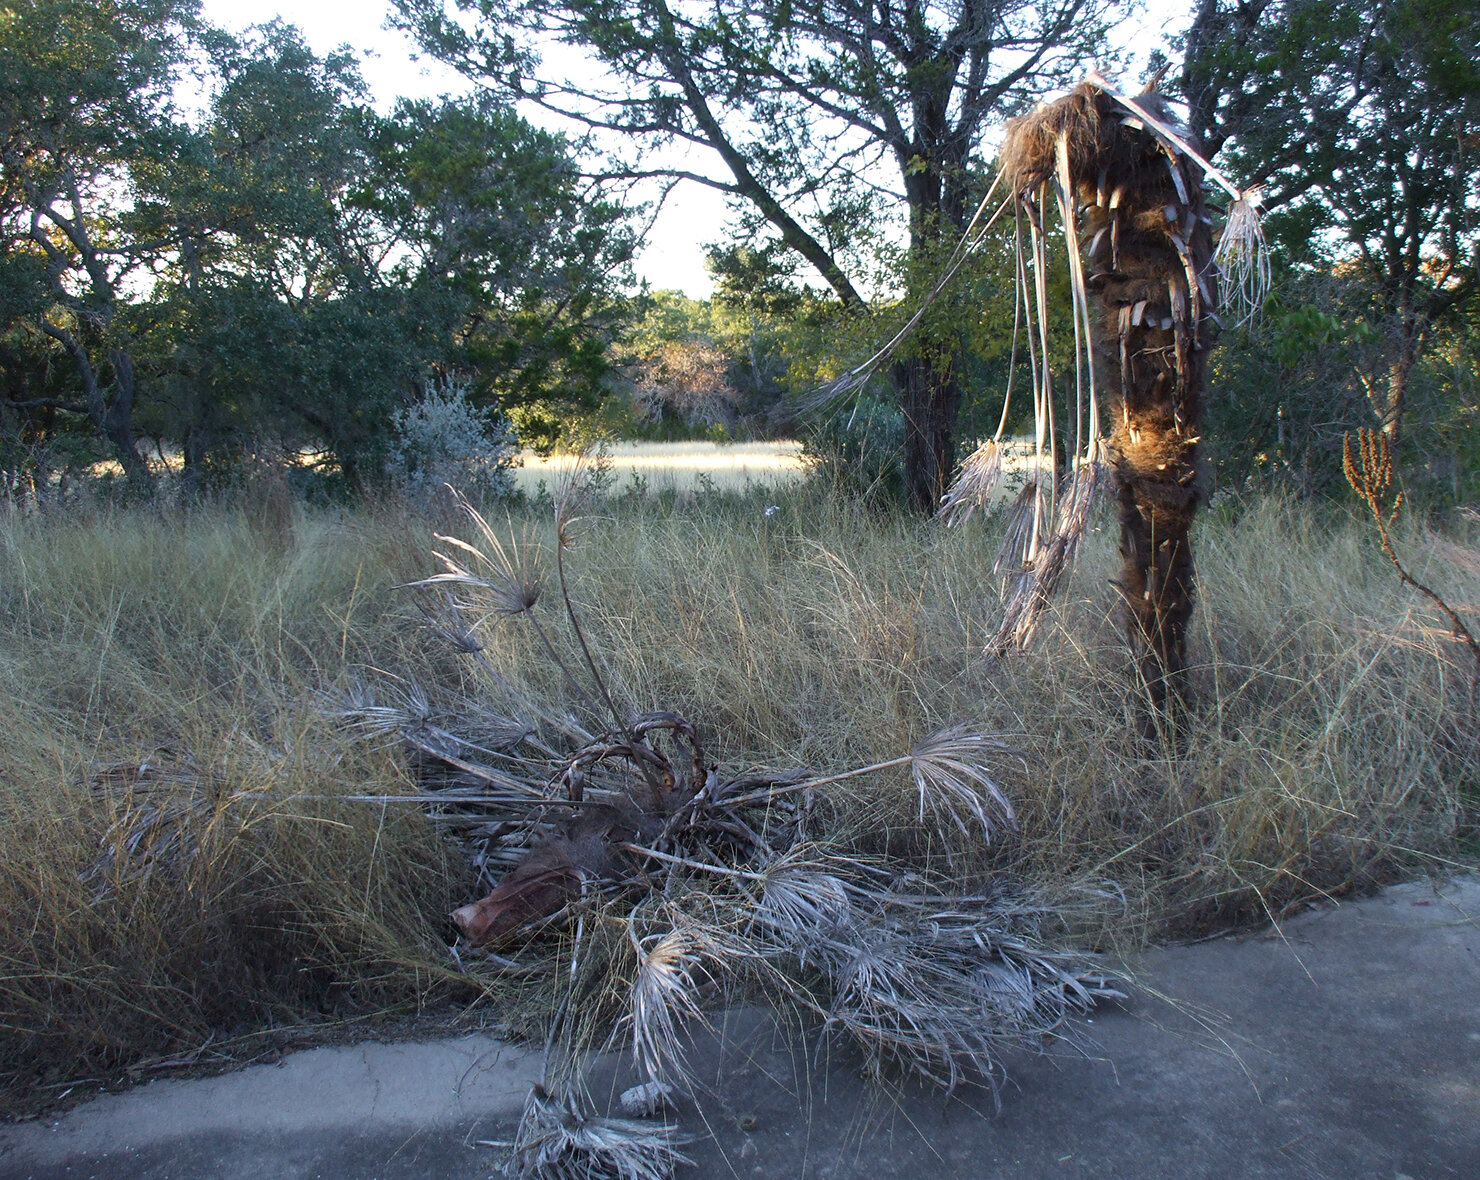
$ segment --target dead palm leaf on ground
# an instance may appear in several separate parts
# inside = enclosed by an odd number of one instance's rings
[[[910,1070],[950,1088],[968,1079],[996,1088],[1008,1046],[1035,1046],[1114,987],[1090,959],[1050,951],[1039,933],[1048,904],[1007,883],[967,893],[961,882],[869,858],[829,840],[817,820],[828,792],[854,782],[897,781],[918,824],[940,844],[997,840],[1017,824],[997,767],[1017,757],[1005,743],[958,726],[928,736],[906,755],[830,774],[786,770],[728,778],[708,758],[697,727],[676,712],[627,710],[609,693],[581,629],[561,561],[556,566],[574,661],[560,654],[561,638],[546,624],[537,644],[573,680],[588,714],[577,721],[514,690],[500,674],[490,684],[510,699],[482,701],[469,713],[533,720],[492,727],[502,735],[476,745],[457,739],[458,720],[435,718],[418,693],[399,686],[392,705],[377,705],[362,688],[339,712],[375,741],[398,721],[422,782],[412,800],[445,827],[494,888],[453,915],[463,937],[453,953],[465,971],[503,970],[521,965],[486,949],[556,928],[574,933],[569,966],[551,981],[565,990],[562,1012],[615,1005],[636,1066],[650,1085],[688,1091],[685,1033],[710,1001],[743,984],[815,1014],[823,1035],[845,1037],[876,1076]],[[579,1065],[553,1072],[528,1105],[509,1166],[526,1177],[656,1176],[681,1160],[671,1129],[599,1118],[583,1093]],[[480,541],[440,540],[458,555],[424,589],[456,595],[438,630],[462,637],[455,649],[485,662],[492,628],[535,621],[537,604],[526,590],[534,555],[491,543],[485,519],[468,509]],[[597,1019],[566,1016],[556,1026],[560,1060],[577,1063],[606,1042]],[[593,960],[595,933],[622,925],[630,954]]]

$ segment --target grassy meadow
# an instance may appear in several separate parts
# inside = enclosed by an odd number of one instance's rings
[[[955,848],[956,872],[1006,872],[1103,900],[1065,918],[1065,937],[1112,952],[1277,916],[1303,902],[1474,859],[1478,763],[1467,654],[1420,599],[1400,585],[1360,521],[1279,498],[1209,511],[1196,532],[1201,590],[1193,643],[1197,708],[1180,759],[1127,737],[1140,728],[1111,611],[1114,540],[1108,523],[1086,541],[1068,591],[1033,650],[993,665],[979,654],[998,621],[994,531],[975,520],[960,529],[859,507],[801,484],[689,498],[625,495],[590,507],[567,559],[585,631],[618,696],[635,708],[677,710],[694,723],[726,774],[755,766],[839,769],[898,756],[935,728],[963,722],[1022,752],[995,768],[1018,813],[1020,833],[994,849]],[[256,1034],[330,1029],[368,1016],[458,1006],[517,1030],[538,1025],[540,972],[463,975],[450,954],[448,912],[478,891],[474,872],[414,807],[351,799],[410,792],[415,769],[398,743],[371,739],[335,720],[335,702],[368,686],[385,701],[423,693],[434,717],[508,708],[495,686],[423,625],[423,593],[402,585],[435,572],[433,532],[469,536],[465,519],[387,501],[351,511],[243,504],[193,510],[86,510],[0,517],[0,1101],[17,1111],[91,1081],[249,1052]],[[904,774],[855,780],[831,796],[833,825],[857,844],[904,861],[932,854],[912,841],[913,793]],[[1480,600],[1480,528],[1460,520],[1399,535],[1418,575],[1473,617]],[[486,627],[487,657],[528,695],[582,712],[526,632],[505,622]],[[543,570],[545,621],[563,644],[547,509],[491,507],[490,521]],[[559,935],[503,951],[523,963],[553,963]]]

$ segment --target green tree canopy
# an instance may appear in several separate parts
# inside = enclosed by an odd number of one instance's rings
[[[493,97],[399,104],[388,118],[371,109],[352,54],[316,56],[292,27],[276,21],[237,38],[201,25],[187,5],[50,0],[5,10],[0,30],[0,82],[6,89],[0,284],[6,382],[3,405],[14,413],[84,413],[110,441],[129,474],[149,480],[136,440],[139,429],[182,443],[189,480],[197,480],[207,461],[264,434],[326,451],[353,480],[377,470],[393,411],[421,394],[437,374],[467,373],[482,394],[548,431],[566,409],[599,400],[607,379],[607,352],[633,239],[618,209],[591,198],[562,138],[535,129]],[[65,355],[77,391],[26,387],[37,366],[20,363],[38,338]],[[207,77],[206,111],[189,119],[171,106],[177,71],[188,53]]]
[[[137,389],[132,342],[119,314],[144,257],[131,236],[128,214],[133,176],[169,155],[174,128],[171,94],[197,17],[195,0],[108,0],[103,4],[68,0],[22,0],[0,10],[0,281],[6,287],[7,330],[39,334],[65,354],[75,373],[77,398],[26,390],[18,400],[24,407],[84,414],[108,440],[132,481],[148,483],[148,470],[136,446],[132,425]]]
[[[983,132],[988,124],[1077,75],[1102,41],[1110,0],[912,0],[904,4],[866,0],[724,0],[686,6],[656,0],[541,0],[516,6],[501,0],[396,0],[403,21],[429,50],[506,93],[618,138],[604,169],[608,178],[686,180],[714,187],[733,199],[745,229],[802,257],[844,306],[862,311],[879,270],[877,248],[897,210],[907,212],[908,282],[927,272],[963,228],[977,183]],[[889,374],[906,421],[905,454],[910,500],[919,508],[932,511],[954,465],[955,425],[960,399],[960,338],[953,324],[941,317],[913,341]],[[601,68],[560,71],[537,56],[541,45],[556,41],[581,47]],[[664,150],[677,145],[703,147],[714,167],[708,172],[665,162]]]
[[[1202,0],[1188,36],[1183,77],[1194,129],[1212,151],[1221,151],[1241,174],[1264,186],[1273,231],[1285,256],[1344,280],[1344,318],[1363,320],[1386,341],[1386,348],[1361,350],[1359,374],[1372,412],[1392,439],[1401,433],[1414,368],[1441,328],[1452,323],[1480,291],[1480,3],[1471,0],[1290,0]]]

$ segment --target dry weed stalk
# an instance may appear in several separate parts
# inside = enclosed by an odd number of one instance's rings
[[[1348,483],[1367,507],[1378,532],[1382,550],[1396,570],[1401,581],[1424,595],[1449,619],[1455,639],[1466,644],[1474,660],[1474,675],[1472,683],[1472,701],[1480,697],[1480,643],[1454,608],[1437,592],[1417,580],[1403,564],[1395,551],[1390,530],[1405,499],[1403,490],[1392,493],[1394,465],[1388,436],[1383,432],[1364,427],[1358,430],[1355,446],[1350,432],[1343,435],[1343,470]]]
[[[624,974],[603,968],[602,993],[618,992],[634,1060],[649,1085],[690,1088],[682,1044],[708,990],[749,981],[814,1014],[859,1047],[875,1075],[904,1067],[950,1088],[969,1079],[997,1088],[1004,1050],[1062,1032],[1066,1017],[1117,991],[1087,959],[1047,950],[1039,932],[1050,905],[1003,884],[982,895],[950,880],[911,875],[820,840],[815,815],[829,785],[907,770],[919,822],[945,844],[951,831],[985,841],[1017,823],[992,764],[1015,753],[1005,744],[960,727],[932,734],[905,755],[827,776],[789,770],[727,779],[707,759],[695,725],[675,713],[624,711],[607,689],[576,617],[562,560],[557,567],[566,616],[583,664],[563,662],[555,635],[541,626],[538,646],[573,680],[582,664],[590,682],[575,689],[591,714],[610,710],[616,725],[599,734],[517,694],[512,703],[536,719],[527,725],[499,717],[497,741],[467,742],[431,720],[421,695],[402,688],[398,705],[379,705],[362,688],[339,708],[338,720],[379,736],[397,725],[422,777],[416,800],[497,884],[487,896],[452,915],[467,943],[453,949],[459,966],[477,963],[478,948],[574,921],[576,935],[557,1034],[560,1059],[577,1061],[597,1044],[594,1025],[569,1015],[581,1007],[590,933],[621,921],[634,965]],[[550,1076],[528,1104],[510,1167],[517,1176],[659,1176],[679,1158],[668,1133],[594,1117],[580,1089],[578,1069]],[[480,627],[511,619],[538,622],[527,555],[504,545],[470,507],[482,544],[439,538],[469,561],[442,556],[445,571],[419,585],[451,594],[440,630],[467,656],[487,660]],[[569,546],[568,520],[561,518],[556,545]]]

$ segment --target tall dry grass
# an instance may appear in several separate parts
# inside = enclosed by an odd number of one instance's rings
[[[1395,582],[1361,528],[1276,499],[1202,526],[1194,681],[1200,703],[1179,759],[1130,738],[1140,725],[1109,606],[1112,538],[1092,534],[1056,616],[1028,655],[992,665],[978,654],[999,623],[992,534],[879,514],[799,489],[755,495],[685,502],[632,498],[595,505],[578,528],[573,595],[615,694],[635,708],[683,712],[729,773],[754,765],[841,769],[902,754],[927,733],[958,721],[1004,737],[1023,754],[999,768],[1021,820],[1021,836],[995,850],[928,848],[916,832],[912,784],[886,775],[835,796],[832,824],[859,847],[927,863],[949,850],[955,872],[1009,871],[1053,884],[1115,881],[1125,904],[1076,913],[1074,936],[1110,950],[1284,911],[1288,906],[1466,856],[1463,816],[1477,795],[1476,738],[1464,658],[1435,619]],[[9,1102],[56,1093],[78,1078],[185,1053],[263,1029],[415,1007],[457,990],[445,914],[477,887],[468,868],[412,810],[346,798],[407,791],[413,773],[402,752],[326,721],[325,697],[362,682],[389,698],[415,683],[446,714],[503,701],[418,626],[418,592],[394,588],[432,571],[432,532],[461,529],[389,504],[355,513],[281,512],[267,518],[227,508],[176,515],[138,512],[0,520],[0,1081]],[[1405,538],[1427,582],[1473,611],[1480,553],[1473,527]],[[489,625],[486,653],[508,678],[538,699],[583,708],[522,627]],[[542,570],[552,602],[549,523],[526,509],[492,517]],[[511,1023],[539,999],[537,984],[525,977],[483,986]]]
[[[324,516],[299,519],[221,511],[169,518],[144,512],[0,521],[0,1009],[0,1087],[12,1096],[175,1053],[275,1024],[320,1021],[370,1006],[416,1004],[428,991],[427,947],[435,947],[445,909],[466,886],[459,863],[414,818],[335,801],[365,784],[391,790],[406,777],[396,752],[349,741],[319,717],[314,694],[358,664],[409,665],[415,638],[401,625],[391,588],[417,561],[394,522]]]

